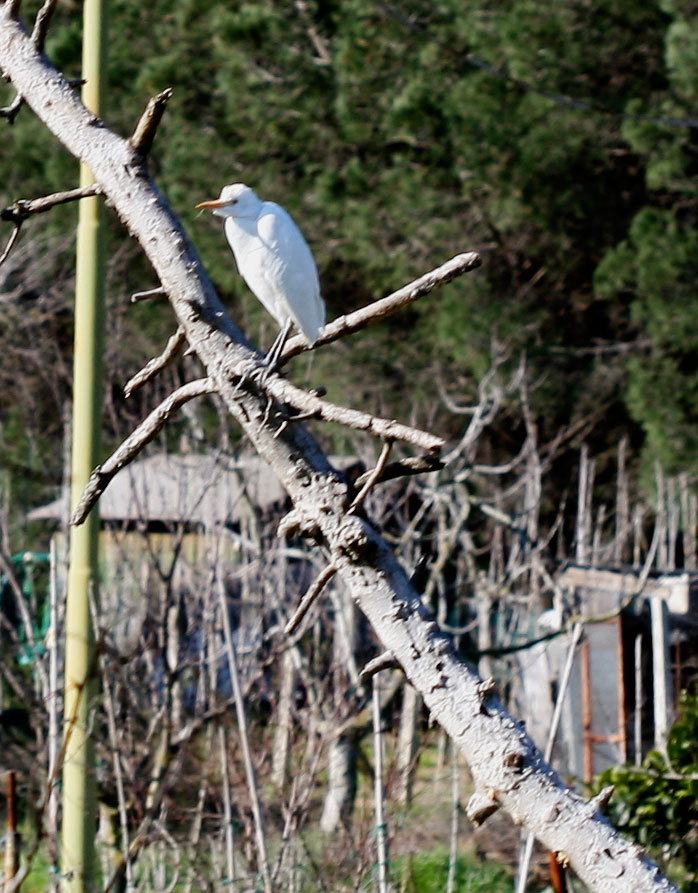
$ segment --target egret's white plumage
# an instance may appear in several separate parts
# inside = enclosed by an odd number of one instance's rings
[[[276,351],[277,356],[293,323],[300,332],[310,347],[315,343],[325,322],[325,305],[321,297],[317,268],[312,254],[301,232],[288,212],[276,203],[262,201],[250,187],[240,183],[223,187],[218,199],[200,203],[196,208],[210,208],[214,214],[225,218],[225,233],[241,275],[253,293],[281,327],[283,339]]]

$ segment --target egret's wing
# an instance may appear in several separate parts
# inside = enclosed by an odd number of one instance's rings
[[[278,295],[279,313],[282,317],[291,319],[310,344],[314,343],[325,321],[325,307],[321,297],[317,268],[311,252],[301,232],[289,214],[280,205],[266,201],[257,220],[257,235],[268,256],[268,262],[264,267],[264,275],[269,285]],[[282,325],[278,315],[274,314]]]

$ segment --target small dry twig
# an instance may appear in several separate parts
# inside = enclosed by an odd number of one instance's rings
[[[142,291],[136,292],[131,296],[131,303],[134,303],[149,299],[153,297],[166,295],[165,289],[160,286],[154,288]]]
[[[333,565],[328,565],[318,576],[308,589],[300,601],[298,606],[284,628],[285,635],[290,636],[297,630],[300,624],[310,608],[317,599],[326,585],[332,577],[336,574],[337,570]]]
[[[58,0],[45,0],[36,17],[31,37],[37,50],[42,53],[49,24]],[[5,117],[12,126],[25,100],[18,93],[10,105],[0,109],[0,117]],[[8,4],[11,17],[17,18],[21,0],[9,0]]]
[[[173,92],[171,88],[167,88],[150,99],[137,123],[129,142],[135,152],[144,158],[148,155],[152,147],[156,132],[164,114],[168,102]]]
[[[387,464],[375,482],[375,484],[382,483],[401,477],[433,472],[441,470],[446,465],[443,461],[431,456],[417,456],[404,458]],[[374,471],[370,470],[361,475],[354,484],[362,488]]]
[[[169,339],[161,354],[153,358],[126,383],[124,390],[125,397],[130,397],[134,392],[157,374],[176,358],[181,348],[187,342],[183,327],[179,326],[175,332]]]
[[[396,659],[391,651],[389,650],[368,661],[361,670],[359,675],[363,682],[374,676],[381,671],[391,669],[401,669],[401,665]]]
[[[379,458],[375,466],[369,473],[361,488],[352,501],[347,511],[348,514],[355,512],[363,502],[380,478],[386,466],[393,444],[392,440],[386,440],[383,445]]]
[[[57,0],[45,0],[37,14],[31,36],[35,46],[39,52],[43,51],[45,41],[49,25],[57,4]]]

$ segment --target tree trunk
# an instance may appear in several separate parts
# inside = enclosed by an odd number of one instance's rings
[[[544,761],[520,725],[504,709],[490,684],[483,684],[473,669],[459,660],[449,639],[439,630],[390,549],[362,510],[347,511],[353,499],[346,482],[333,468],[307,430],[284,415],[279,406],[298,400],[298,389],[279,376],[271,376],[264,389],[239,383],[240,375],[256,367],[257,358],[224,309],[194,249],[130,142],[116,135],[86,110],[72,87],[39,52],[21,24],[13,18],[16,3],[0,3],[0,65],[13,86],[71,153],[89,166],[108,201],[148,256],[190,345],[208,371],[209,379],[260,455],[272,466],[295,505],[282,530],[300,533],[321,543],[348,591],[369,620],[385,648],[391,651],[435,718],[446,729],[470,765],[476,791],[468,806],[470,818],[479,822],[500,806],[507,810],[515,822],[529,829],[548,847],[567,859],[590,888],[601,891],[641,891],[674,889],[636,847],[622,839],[599,813],[597,804],[587,802],[567,788]]]

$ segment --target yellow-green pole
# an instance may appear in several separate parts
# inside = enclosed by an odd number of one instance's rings
[[[70,530],[70,560],[66,609],[64,730],[65,742],[63,773],[61,847],[61,888],[64,893],[90,893],[98,889],[95,874],[96,792],[94,748],[91,732],[91,718],[94,714],[97,689],[94,661],[94,641],[90,611],[90,598],[96,598],[97,573],[98,517],[94,510],[84,524]],[[74,507],[94,467],[99,462],[103,366],[104,269],[103,212],[100,198],[92,197],[80,201],[77,243],[72,445],[72,503]],[[105,39],[106,0],[85,0],[83,11],[83,103],[96,114],[101,114]],[[82,164],[80,178],[83,187],[93,183],[92,172]]]

